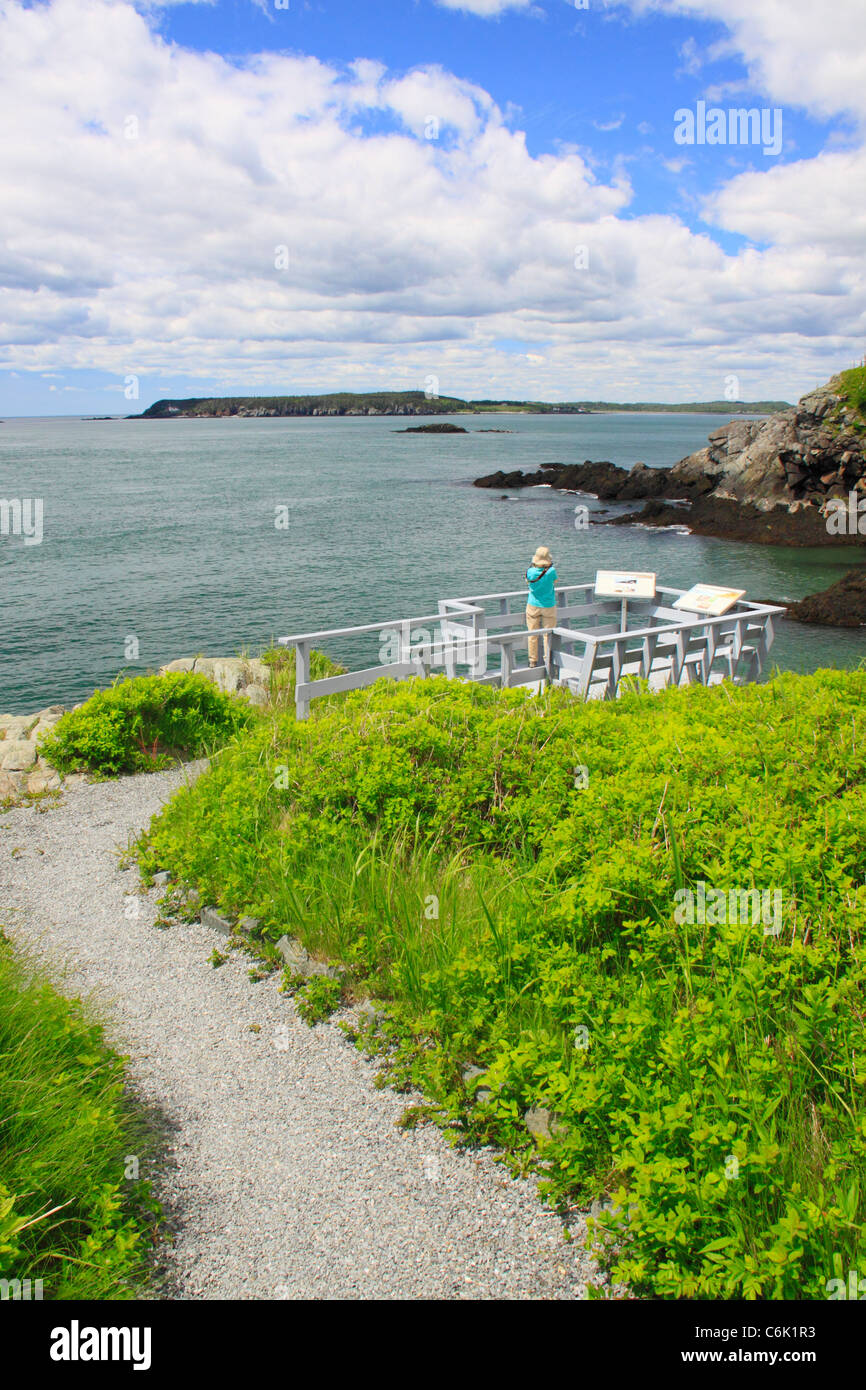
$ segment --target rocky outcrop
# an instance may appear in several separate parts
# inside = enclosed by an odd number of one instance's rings
[[[761,420],[736,419],[710,434],[708,445],[669,468],[648,468],[638,462],[630,471],[606,462],[575,464],[547,463],[534,473],[498,472],[476,480],[475,486],[499,489],[547,484],[560,489],[593,493],[602,501],[646,501],[645,509],[598,523],[604,525],[686,526],[698,534],[762,543],[807,546],[863,544],[866,527],[866,367],[835,376],[826,386],[804,395],[796,406]]]
[[[562,490],[590,493],[602,500],[640,500],[670,495],[670,469],[652,469],[639,462],[629,470],[605,461],[586,460],[583,464],[544,463],[535,473],[524,473],[519,470],[505,473],[500,470],[474,481],[475,487],[497,489],[546,485]]]
[[[58,789],[62,778],[40,753],[39,746],[42,736],[51,730],[67,709],[61,705],[54,705],[27,716],[0,714],[0,804],[17,801],[25,794],[35,795]]]
[[[799,622],[849,628],[866,626],[866,570],[856,569],[849,572],[841,579],[826,589],[788,606],[787,616]]]
[[[866,433],[859,408],[847,403],[843,377],[837,376],[826,386],[804,395],[796,406],[762,421],[735,420],[709,435],[708,446],[675,464],[669,477],[674,488],[681,484],[686,490],[710,480],[712,498],[750,505],[767,512],[781,506],[794,513],[807,506],[822,510],[831,498],[846,499],[852,490],[866,497]]]
[[[271,676],[270,668],[258,658],[212,658],[199,656],[175,660],[159,668],[158,675],[176,672],[191,672],[202,675],[213,682],[224,693],[238,695],[257,707],[269,704]]]

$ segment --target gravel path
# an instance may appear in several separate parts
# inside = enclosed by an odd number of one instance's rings
[[[559,1219],[540,1207],[533,1183],[513,1180],[488,1152],[456,1153],[430,1125],[402,1133],[394,1123],[412,1098],[373,1088],[375,1070],[331,1023],[308,1029],[277,989],[277,977],[250,983],[248,957],[238,950],[217,970],[207,958],[225,939],[199,924],[153,927],[159,889],[137,899],[141,915],[131,916],[139,885],[137,869],[120,871],[117,856],[186,777],[179,770],[103,783],[69,785],[58,808],[0,811],[0,922],[15,942],[52,967],[66,992],[93,997],[115,1045],[130,1056],[129,1072],[137,1094],[163,1115],[168,1132],[167,1162],[155,1179],[175,1236],[165,1255],[167,1297],[191,1299],[582,1298],[591,1270],[577,1227],[573,1244],[564,1243]]]

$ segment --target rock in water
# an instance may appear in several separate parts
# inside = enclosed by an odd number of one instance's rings
[[[394,432],[401,433],[413,433],[454,434],[456,433],[465,434],[469,433],[465,428],[445,422],[414,427],[409,427],[404,430]]]
[[[787,616],[799,622],[849,628],[866,626],[866,570],[857,569],[849,571],[842,579],[823,590],[787,607]]]

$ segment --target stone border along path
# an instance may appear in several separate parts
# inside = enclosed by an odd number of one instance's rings
[[[562,1221],[539,1203],[534,1182],[512,1179],[490,1150],[454,1151],[433,1125],[402,1132],[394,1124],[407,1106],[424,1098],[374,1088],[375,1069],[331,1022],[309,1029],[278,989],[278,975],[254,984],[249,979],[250,957],[236,949],[220,969],[208,963],[213,947],[226,948],[225,938],[201,923],[154,928],[161,887],[142,894],[137,868],[120,870],[118,855],[178,787],[204,764],[104,783],[68,782],[58,807],[17,806],[0,814],[0,922],[15,944],[58,973],[63,991],[91,998],[108,1024],[109,1040],[130,1058],[128,1073],[137,1095],[163,1117],[168,1134],[163,1166],[150,1176],[167,1211],[174,1242],[162,1248],[163,1297],[182,1299],[569,1299],[586,1297],[587,1281],[600,1279],[582,1246],[584,1219],[572,1221],[573,1243],[564,1242]]]

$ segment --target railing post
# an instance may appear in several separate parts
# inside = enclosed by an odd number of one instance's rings
[[[502,642],[500,646],[500,688],[510,688],[513,666],[514,654],[511,642]]]
[[[550,684],[553,684],[555,677],[554,673],[558,669],[555,660],[555,656],[559,653],[561,646],[561,639],[559,635],[556,631],[549,631],[549,636],[548,649],[546,653],[545,662],[547,670],[547,679]]]
[[[309,701],[304,697],[300,697],[297,692],[300,686],[308,684],[310,675],[310,659],[309,644],[305,642],[298,642],[295,648],[296,653],[295,688],[296,719],[305,720],[309,713]]]

